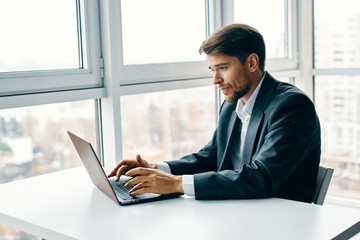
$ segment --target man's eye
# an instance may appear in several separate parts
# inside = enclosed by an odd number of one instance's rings
[[[228,68],[226,67],[220,67],[221,70],[226,70]]]

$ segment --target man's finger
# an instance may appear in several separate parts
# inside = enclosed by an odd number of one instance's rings
[[[140,154],[137,154],[136,156],[136,160],[139,164],[139,166],[147,168],[151,168],[151,164],[150,164],[145,160],[141,158]]]
[[[120,167],[118,171],[119,173],[120,171],[120,175],[124,175],[128,169],[130,167],[128,165],[124,165]]]
[[[148,182],[148,180],[146,176],[139,176],[135,177],[131,179],[127,182],[126,183],[124,186],[126,188],[127,188],[137,185],[142,184],[146,182]]]
[[[116,180],[114,181],[118,181],[120,178],[120,176],[124,174],[128,166],[126,165],[124,165],[120,167],[117,171],[116,176]]]
[[[125,175],[129,177],[131,177],[137,175],[147,175],[154,170],[152,169],[140,167],[132,169],[128,171],[127,171]]]
[[[116,170],[117,169],[112,170],[107,176],[109,178],[113,176],[115,176]]]
[[[122,166],[123,165],[134,165],[136,162],[133,160],[123,160],[118,163],[116,168],[118,168]]]
[[[108,177],[111,177],[116,175],[119,169],[120,168],[124,165],[132,165],[134,164],[133,160],[123,160],[119,162],[116,166],[108,175]]]
[[[132,188],[129,192],[132,196],[133,196],[137,195],[151,192],[149,187],[144,183],[141,183],[137,185]]]

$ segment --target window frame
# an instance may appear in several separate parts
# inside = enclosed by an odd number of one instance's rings
[[[299,68],[298,38],[298,26],[299,26],[298,22],[299,14],[297,10],[297,0],[284,0],[285,16],[285,29],[287,38],[285,44],[292,44],[287,49],[288,54],[292,57],[284,58],[272,58],[266,59],[265,68],[272,72],[278,72],[296,70]],[[222,21],[223,25],[233,23],[235,19],[234,18],[234,0],[227,1],[222,1],[222,16],[225,16]],[[290,24],[287,23],[290,19]]]
[[[206,61],[196,62],[132,65],[123,66],[121,43],[121,0],[101,0],[93,1],[77,0],[84,4],[84,14],[87,39],[88,69],[75,69],[0,73],[0,84],[5,90],[0,95],[0,109],[88,99],[99,99],[96,107],[98,127],[98,140],[100,148],[100,155],[106,169],[111,169],[122,157],[122,143],[120,97],[126,95],[213,85],[212,84],[212,74],[208,71]],[[314,69],[313,64],[313,0],[283,0],[290,3],[291,24],[292,54],[292,59],[268,59],[265,67],[276,77],[284,77],[295,78],[294,83],[312,99],[314,94],[314,77],[320,75],[360,75],[360,68],[352,69]],[[233,10],[233,0],[224,1],[220,0],[205,0],[206,31],[208,36],[216,29],[223,25],[232,23],[234,19]],[[329,200],[337,203],[341,202],[346,204],[350,201],[355,206],[359,206],[360,202],[336,197],[329,196]],[[217,108],[222,103],[221,93],[214,86]],[[103,70],[104,78],[100,77]]]
[[[148,83],[165,82],[176,81],[179,79],[185,79],[204,78],[212,76],[208,70],[206,61],[173,62],[169,63],[143,64],[125,65],[123,59],[123,44],[122,37],[118,38],[119,53],[120,55],[118,59],[119,66],[120,70],[119,77],[119,85],[129,85],[143,83]],[[120,16],[117,22],[118,26],[117,26],[120,36],[122,35],[122,21]],[[204,24],[204,28],[207,29],[207,15],[205,14]],[[118,10],[121,15],[121,0],[118,0],[119,2]],[[205,6],[209,5],[209,0],[205,0]]]
[[[308,49],[307,56],[304,61],[311,62],[311,66],[307,65],[307,69],[309,69],[308,73],[309,77],[307,79],[307,85],[312,87],[308,87],[311,91],[313,99],[315,95],[315,81],[317,76],[360,76],[360,68],[347,67],[341,68],[316,68],[315,65],[315,26],[314,28],[315,22],[315,5],[314,0],[307,0],[307,6],[303,7],[306,8],[311,9],[309,18],[311,19],[311,32],[309,29],[307,34],[311,35],[311,39],[307,39],[308,46],[311,45],[311,49],[309,46]],[[347,197],[328,194],[327,198],[327,202],[341,205],[345,205],[351,207],[360,207],[360,200]]]
[[[103,86],[101,75],[101,59],[100,44],[99,7],[97,1],[76,0],[77,6],[81,6],[77,9],[78,13],[78,18],[80,22],[76,23],[79,27],[81,23],[81,32],[78,33],[80,39],[84,39],[86,47],[85,50],[82,45],[79,45],[79,50],[85,57],[87,68],[71,69],[37,70],[29,71],[0,72],[0,81],[1,87],[0,97],[6,97],[24,95],[39,93],[45,93],[62,91],[67,90],[75,90],[99,87]]]

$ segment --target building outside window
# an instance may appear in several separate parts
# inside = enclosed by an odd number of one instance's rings
[[[141,153],[143,158],[151,162],[178,159],[185,155],[198,151],[209,142],[216,127],[215,98],[215,92],[214,87],[202,87],[140,94],[121,97],[122,130],[123,152],[124,159],[134,159],[137,154]]]
[[[82,165],[74,149],[67,134],[67,129],[82,136],[90,141],[96,147],[96,136],[95,115],[94,100],[81,101],[43,105],[29,107],[0,110],[0,183],[4,183],[29,177],[61,170]]]
[[[332,167],[335,169],[330,188],[329,189],[329,195],[337,196],[355,199],[360,199],[360,72],[352,69],[360,69],[360,6],[357,0],[347,0],[340,2],[334,1],[314,0],[314,64],[317,74],[314,79],[315,101],[317,110],[320,118],[322,131],[322,163]]]

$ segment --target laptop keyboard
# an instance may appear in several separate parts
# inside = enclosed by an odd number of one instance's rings
[[[136,197],[131,196],[129,192],[132,189],[130,188],[128,189],[124,187],[124,184],[130,179],[125,180],[121,179],[117,182],[115,180],[111,179],[110,182],[116,194],[119,197],[125,200],[132,199]]]
[[[117,183],[114,179],[111,179],[109,180],[117,196],[124,200],[137,199],[143,199],[156,197],[161,195],[157,194],[151,193],[146,193],[135,196],[131,196],[129,192],[132,188],[133,187],[128,188],[128,189],[124,187],[125,183],[132,178],[121,177]]]

